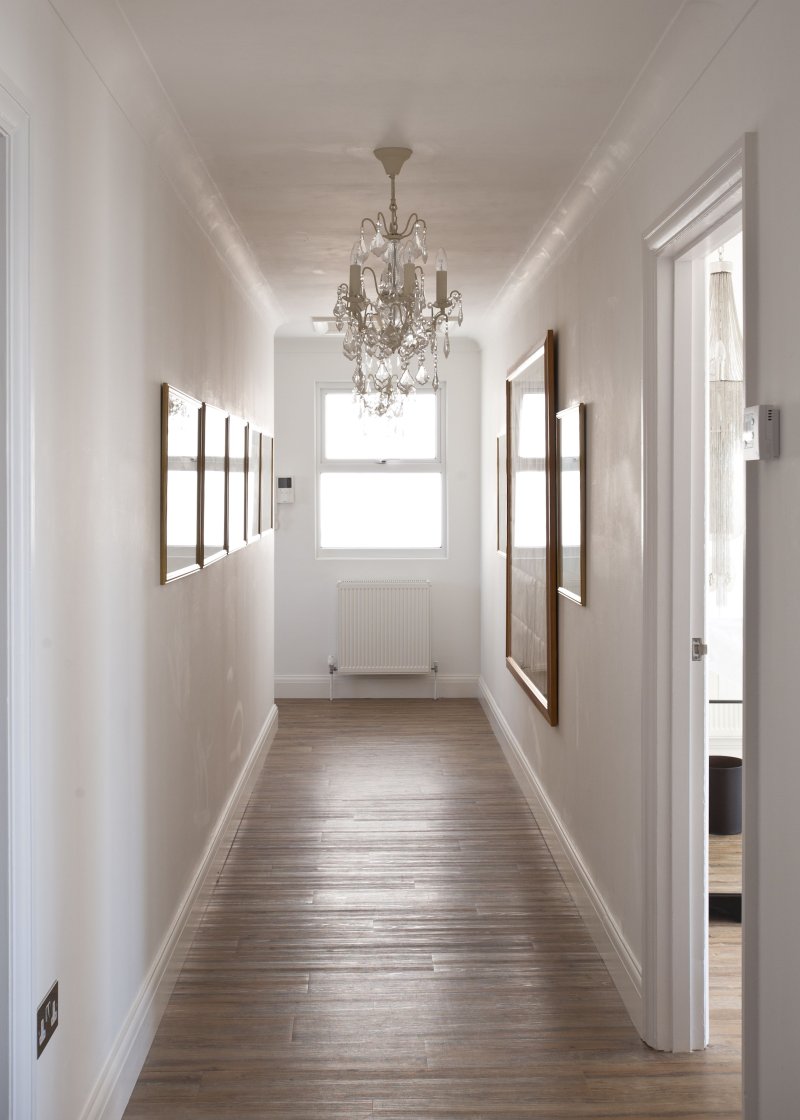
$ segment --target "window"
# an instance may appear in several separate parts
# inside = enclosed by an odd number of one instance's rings
[[[444,391],[419,390],[405,401],[403,415],[398,419],[360,416],[350,388],[341,385],[331,386],[318,386],[318,430],[317,555],[400,556],[444,556],[446,552],[446,496],[444,442]]]

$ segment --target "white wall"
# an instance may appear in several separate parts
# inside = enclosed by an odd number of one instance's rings
[[[327,656],[336,653],[336,582],[341,579],[419,578],[432,582],[433,652],[439,663],[440,695],[476,695],[479,658],[479,512],[480,354],[474,342],[455,338],[449,359],[440,361],[440,375],[446,386],[446,441],[448,488],[448,558],[410,560],[315,558],[316,383],[322,382],[350,383],[352,368],[341,353],[341,338],[325,337],[318,339],[276,339],[276,475],[292,475],[295,480],[295,504],[277,506],[276,555],[276,695],[281,696],[328,696]],[[335,695],[432,695],[432,683],[424,678],[350,678],[336,677]]]
[[[272,328],[247,299],[78,45],[46,0],[9,0],[1,6],[0,83],[14,85],[31,115],[32,237],[31,323],[35,430],[33,613],[33,752],[35,843],[35,997],[41,998],[56,978],[60,986],[60,1025],[36,1068],[37,1120],[78,1120],[209,840],[209,836],[273,705],[273,536],[169,587],[159,586],[160,383],[166,379],[202,399],[231,408],[272,430]]]
[[[748,596],[759,623],[749,649],[747,776],[751,809],[757,804],[758,826],[745,839],[756,865],[751,895],[745,899],[748,977],[760,985],[757,999],[749,989],[747,1006],[748,1118],[780,1120],[795,1114],[800,1081],[796,1055],[796,1029],[800,1013],[800,973],[796,965],[796,930],[800,921],[799,824],[795,803],[800,776],[794,696],[787,668],[800,658],[800,598],[793,590],[800,561],[800,527],[796,499],[800,438],[800,387],[796,359],[797,248],[800,220],[796,198],[800,164],[796,136],[800,83],[795,54],[800,35],[800,7],[795,0],[760,0],[688,92],[611,197],[549,270],[501,315],[484,338],[482,463],[482,675],[559,814],[632,951],[641,960],[641,739],[640,735],[641,561],[642,235],[746,130],[757,132],[757,247],[758,307],[748,307],[747,330],[755,333],[759,361],[747,371],[749,403],[761,401],[782,406],[782,453],[779,462],[752,465],[748,535]],[[494,551],[495,435],[502,425],[503,371],[550,326],[558,331],[558,405],[584,400],[588,406],[588,595],[585,609],[560,601],[560,727],[549,728],[503,666],[503,563]]]

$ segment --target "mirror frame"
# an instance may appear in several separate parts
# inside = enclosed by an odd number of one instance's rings
[[[550,724],[555,727],[558,723],[557,546],[557,488],[555,374],[555,333],[549,329],[543,341],[529,351],[508,371],[506,383],[507,484],[506,621],[506,666]],[[544,362],[545,432],[545,512],[546,516],[545,561],[546,674],[547,680],[546,690],[542,690],[534,681],[527,670],[512,655],[511,619],[516,605],[513,601],[512,569],[514,562],[513,527],[513,505],[516,488],[516,473],[515,464],[519,433],[515,429],[512,405],[513,382],[540,358]]]
[[[228,413],[226,431],[226,551],[229,555],[246,547],[248,541],[246,532],[247,524],[247,457],[248,437],[247,422],[237,415]],[[243,442],[242,466],[243,478],[241,507],[234,508],[231,493],[234,476],[239,473],[232,470],[233,448],[232,430],[234,426],[241,431]],[[234,528],[238,522],[238,529]]]
[[[583,402],[561,410],[557,414],[558,501],[559,519],[558,546],[558,594],[584,607],[586,603],[586,440],[585,436],[586,414],[586,407]],[[580,546],[578,562],[578,574],[580,589],[577,593],[569,588],[564,581],[564,546],[562,536],[564,507],[563,492],[564,461],[562,450],[564,424],[570,419],[576,417],[578,426],[578,462]]]
[[[161,502],[160,583],[164,585],[200,570],[202,566],[202,538],[201,527],[203,494],[201,465],[202,455],[202,403],[190,395],[165,382],[161,386]],[[194,561],[170,572],[168,564],[168,545],[169,461],[169,425],[170,401],[173,397],[187,403],[197,413],[197,427],[195,461],[196,492]]]
[[[260,531],[262,536],[266,531],[274,529],[274,438],[262,432],[261,437],[261,469],[260,492],[260,508],[259,517]]]
[[[203,402],[202,407],[201,432],[201,473],[202,511],[200,530],[200,549],[202,566],[205,567],[227,556],[226,544],[227,532],[225,521],[227,498],[227,436],[228,432],[227,413],[216,406]],[[208,551],[205,538],[208,513],[208,502],[207,437],[209,410],[222,419],[224,445],[223,454],[222,489],[222,510],[222,543],[216,551]]]
[[[250,544],[259,539],[261,534],[261,484],[262,476],[261,453],[261,431],[255,424],[248,422],[246,426],[245,455],[245,505],[246,509],[245,522],[246,543]],[[254,451],[256,460],[254,465]]]
[[[497,551],[504,557],[507,553],[507,489],[508,467],[507,439],[506,433],[502,432],[497,437]]]

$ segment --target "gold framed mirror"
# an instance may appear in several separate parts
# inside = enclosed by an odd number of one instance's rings
[[[505,556],[507,551],[507,442],[506,433],[502,432],[497,437],[497,551]]]
[[[225,556],[226,447],[227,429],[227,416],[223,410],[204,403],[202,426],[202,499],[203,511],[202,534],[202,562],[204,567]]]
[[[558,593],[581,605],[585,605],[586,585],[586,506],[585,483],[585,405],[581,403],[557,412],[557,441],[559,470],[558,509],[559,513],[558,568]]]
[[[244,420],[232,415],[228,417],[227,452],[226,536],[226,545],[228,553],[236,551],[246,545],[246,460],[247,426]]]
[[[254,425],[248,422],[247,429],[247,462],[246,466],[247,494],[246,502],[247,506],[246,532],[248,543],[253,542],[260,537],[261,485],[261,431]]]
[[[557,636],[557,482],[555,388],[555,335],[551,329],[540,344],[521,358],[509,372],[506,381],[507,497],[506,664],[511,672],[552,726],[558,723]]]
[[[272,437],[262,433],[261,438],[261,472],[260,491],[261,495],[260,522],[260,530],[262,534],[274,528],[274,510],[273,493],[274,489],[273,472],[274,442]]]
[[[201,436],[201,402],[164,382],[162,386],[161,462],[161,584],[167,583],[198,570],[201,564],[200,524],[201,514],[200,458]]]

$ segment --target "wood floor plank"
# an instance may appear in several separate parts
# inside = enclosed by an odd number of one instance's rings
[[[710,834],[708,858],[709,866],[709,892],[722,894],[741,893],[742,889],[742,835],[718,835]]]
[[[623,1120],[737,1120],[740,1116],[740,940],[738,927],[711,923],[712,1047],[693,1055],[660,1055],[641,1044],[476,701],[403,701],[281,701],[279,730],[124,1117],[128,1120],[522,1120]]]

